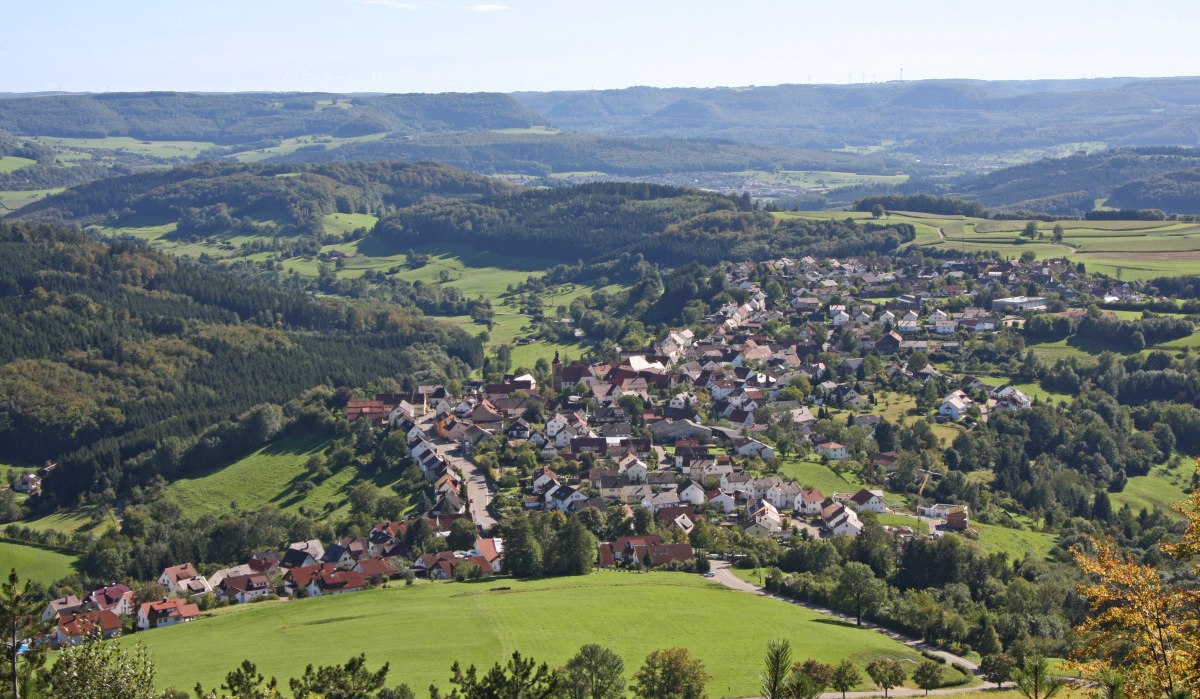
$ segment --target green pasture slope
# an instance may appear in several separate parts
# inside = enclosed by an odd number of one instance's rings
[[[25,580],[31,580],[48,585],[74,573],[74,567],[77,557],[57,552],[20,544],[5,542],[0,542],[0,576],[7,576],[9,570],[15,569],[20,577]]]
[[[286,510],[297,510],[303,506],[319,517],[341,516],[347,506],[346,492],[349,487],[363,479],[356,468],[348,466],[335,472],[307,494],[302,494],[296,487],[310,477],[304,465],[312,455],[322,453],[330,441],[322,436],[300,435],[284,437],[230,464],[217,466],[207,472],[172,482],[167,488],[167,493],[178,501],[186,516],[194,517],[206,514],[223,514],[235,509],[248,510],[270,505]],[[385,474],[368,480],[384,488],[394,482],[395,474],[390,478]]]
[[[488,667],[516,652],[559,667],[586,642],[609,646],[625,660],[627,676],[634,674],[648,653],[659,648],[687,647],[704,662],[713,679],[707,687],[711,696],[749,696],[758,693],[758,676],[767,641],[788,638],[798,659],[814,658],[831,664],[850,657],[860,668],[877,656],[920,661],[916,652],[877,633],[838,622],[798,606],[726,589],[695,575],[676,573],[644,574],[601,572],[587,576],[534,581],[486,580],[475,583],[430,583],[407,587],[402,585],[341,596],[250,605],[189,624],[134,635],[121,643],[142,642],[155,658],[159,685],[190,688],[198,681],[209,687],[219,685],[225,674],[247,658],[263,673],[283,678],[300,675],[307,664],[335,664],[364,652],[371,668],[390,662],[389,685],[405,683],[419,693],[435,682],[445,691],[452,661]]]

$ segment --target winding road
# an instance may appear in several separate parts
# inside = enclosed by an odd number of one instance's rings
[[[721,561],[712,561],[711,568],[715,575],[712,579],[730,589],[775,599],[779,601],[804,607],[839,620],[854,623],[854,618],[824,607],[778,595],[738,578],[730,569],[730,563]],[[978,664],[968,659],[937,648],[924,641],[869,623],[864,623],[863,628],[878,632],[919,652],[924,652],[939,656],[949,664],[957,663],[975,673],[979,672]],[[955,687],[929,691],[929,696],[989,690],[995,686],[990,684],[981,684],[973,687]],[[887,693],[889,697],[902,697],[925,696],[925,690],[916,689],[896,688]],[[851,692],[846,695],[847,699],[884,696],[884,692]],[[841,692],[828,692],[822,695],[822,699],[841,699]]]

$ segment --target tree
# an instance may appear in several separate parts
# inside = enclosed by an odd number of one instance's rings
[[[1085,676],[1094,677],[1111,668],[1120,667],[1126,679],[1125,693],[1132,699],[1159,697],[1179,691],[1197,692],[1200,688],[1194,660],[1200,652],[1200,614],[1196,592],[1164,581],[1156,567],[1136,562],[1118,551],[1112,541],[1093,540],[1095,555],[1088,555],[1077,548],[1073,550],[1076,562],[1089,580],[1079,586],[1079,592],[1088,601],[1091,611],[1074,631],[1080,642],[1071,655],[1072,665]],[[1188,506],[1177,508],[1188,520],[1187,528],[1180,542],[1162,547],[1163,551],[1180,560],[1193,559],[1200,548],[1200,489],[1192,493]],[[1200,566],[1193,566],[1193,575]]]
[[[497,663],[481,678],[473,664],[464,674],[458,662],[452,665],[451,683],[455,688],[444,699],[549,699],[558,696],[562,685],[560,676],[544,663],[538,666],[532,658],[523,658],[519,652],[515,652],[504,667]],[[443,699],[436,687],[430,687],[431,699]]]
[[[862,676],[858,669],[848,660],[843,660],[833,671],[830,682],[831,687],[842,694],[843,699],[845,699],[845,694],[857,686],[862,682]]]
[[[886,583],[878,579],[870,567],[862,563],[852,561],[844,565],[837,585],[834,591],[834,596],[842,607],[851,611],[856,616],[856,624],[861,626],[862,615],[872,613],[886,598]]]
[[[1061,678],[1051,675],[1051,668],[1049,660],[1039,655],[1032,655],[1025,658],[1023,664],[1013,672],[1013,679],[1015,683],[1015,688],[1025,699],[1051,699],[1064,688],[1065,683]]]
[[[878,219],[886,215],[887,211],[882,203],[876,203],[871,209],[871,213],[873,218]]]
[[[1010,679],[1015,668],[1015,660],[1006,653],[999,652],[982,656],[980,664],[980,671],[983,678],[987,681],[994,683],[999,688]]]
[[[591,572],[597,556],[597,539],[577,518],[571,518],[559,534],[555,551],[558,562],[558,572],[564,575],[585,575]]]
[[[451,551],[460,551],[469,550],[474,547],[477,537],[477,531],[475,526],[472,521],[466,518],[461,518],[452,521],[450,532],[447,538],[447,545]]]
[[[366,668],[365,654],[352,658],[344,665],[323,666],[315,669],[311,664],[306,667],[304,676],[289,680],[289,685],[295,697],[304,697],[310,694],[321,696],[325,699],[365,699],[373,696],[383,687],[390,666],[386,662],[379,670],[372,672]]]
[[[578,653],[568,661],[560,673],[567,696],[571,699],[619,699],[625,695],[624,664],[621,658],[612,650],[596,644],[588,644],[581,647]]]
[[[796,663],[792,668],[792,673],[788,681],[788,695],[793,699],[817,699],[824,690],[831,685],[835,670],[832,666],[810,659],[800,663]]]
[[[274,699],[278,697],[276,680],[272,677],[268,682],[258,671],[256,665],[248,660],[244,660],[240,666],[226,675],[225,682],[220,688],[226,693],[220,696],[238,699]],[[195,688],[196,696],[205,699],[218,699],[218,693],[214,690],[206,694],[198,682]]]
[[[1053,242],[1058,243],[1062,243],[1064,236],[1064,229],[1061,223],[1056,223],[1053,228],[1052,232],[1052,236]]]
[[[763,699],[783,699],[789,696],[788,681],[792,666],[792,653],[789,642],[784,639],[768,642],[763,672],[760,676],[760,688]]]
[[[704,699],[708,696],[705,691],[705,684],[711,677],[705,670],[703,662],[693,657],[688,649],[681,648],[655,650],[648,655],[641,669],[635,674],[633,690],[641,699]]]
[[[917,666],[913,673],[913,678],[918,687],[925,690],[926,696],[928,696],[929,690],[939,688],[942,683],[942,667],[937,662],[930,660],[925,660]]]
[[[543,553],[541,545],[535,536],[529,517],[521,513],[510,518],[505,524],[505,565],[515,577],[537,577],[543,573]]]
[[[46,678],[52,696],[76,699],[157,699],[161,696],[154,689],[154,666],[145,648],[138,643],[131,651],[115,643],[106,643],[97,638],[92,638],[80,644],[68,647],[61,652],[57,661],[50,669]]]
[[[20,699],[20,691],[21,677],[20,664],[23,659],[25,665],[37,668],[44,660],[44,655],[40,649],[22,652],[27,640],[43,630],[40,620],[41,605],[32,590],[30,581],[26,580],[22,586],[16,571],[11,569],[7,581],[0,585],[0,621],[5,631],[3,646],[6,658],[5,673],[11,684],[14,699]]]
[[[1032,239],[1036,238],[1038,231],[1038,223],[1035,221],[1028,221],[1025,225],[1020,235],[1022,237]]]
[[[906,677],[906,672],[899,662],[885,658],[879,658],[870,662],[866,669],[873,682],[885,692],[887,698],[889,690],[903,683]]]

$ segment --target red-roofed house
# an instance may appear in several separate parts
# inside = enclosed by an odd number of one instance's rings
[[[136,625],[138,629],[145,630],[179,624],[194,620],[199,616],[200,611],[197,605],[178,598],[174,599],[165,598],[161,601],[144,603],[139,606]]]
[[[185,580],[196,577],[198,574],[194,566],[190,563],[184,563],[164,569],[157,581],[165,587],[171,595],[180,594],[181,590],[178,584],[181,580]]]
[[[98,588],[90,594],[88,600],[91,606],[100,611],[108,611],[118,616],[127,616],[134,613],[133,602],[133,592],[129,587],[121,583],[111,585]]]
[[[82,642],[85,638],[99,633],[105,639],[120,635],[122,624],[117,615],[107,610],[99,610],[67,615],[59,618],[53,633],[52,643],[55,648],[70,644],[76,644]]]

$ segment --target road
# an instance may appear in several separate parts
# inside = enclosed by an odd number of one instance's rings
[[[485,470],[464,456],[456,444],[441,440],[433,429],[434,422],[432,413],[416,419],[417,426],[424,430],[440,456],[466,478],[470,513],[481,534],[485,533],[498,523],[490,508],[491,500],[494,495]]]
[[[446,444],[437,446],[438,453],[466,479],[471,516],[482,534],[498,524],[490,509],[493,493],[488,481],[486,471],[469,458],[465,458],[455,444]]]
[[[839,620],[854,623],[853,618],[827,608],[774,594],[739,578],[729,569],[730,563],[721,561],[712,561],[712,570],[715,574],[714,580],[731,589],[775,599],[783,602],[797,605],[835,618]],[[919,652],[927,652],[942,657],[948,663],[957,663],[974,672],[978,672],[978,664],[968,659],[934,647],[925,642],[891,630],[864,622],[863,627],[887,636]],[[928,695],[955,694],[970,691],[980,691],[993,688],[991,684],[981,685],[974,687],[956,687],[930,691]],[[891,697],[925,696],[924,690],[896,688],[887,693]],[[846,699],[883,696],[883,692],[849,692]],[[822,694],[822,699],[840,699],[841,694],[836,692]]]

